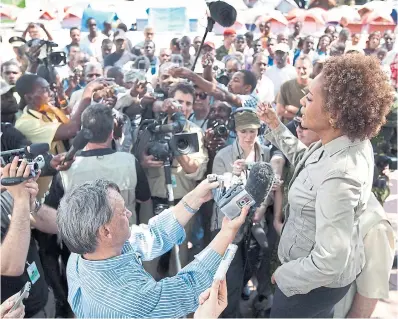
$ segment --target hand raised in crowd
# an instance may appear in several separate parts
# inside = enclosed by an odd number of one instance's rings
[[[105,88],[106,88],[113,84],[108,80],[103,78],[99,78],[101,79],[97,79],[87,84],[83,92],[83,98],[91,98],[95,92],[102,90]]]
[[[0,317],[1,319],[6,318],[24,318],[25,314],[25,307],[22,302],[19,307],[16,309],[10,312],[11,309],[14,305],[18,299],[19,295],[19,292],[18,292],[3,302],[0,307]]]
[[[203,292],[199,297],[199,306],[194,315],[194,318],[218,318],[228,305],[226,280],[218,281],[220,280],[215,280],[210,288]]]
[[[258,104],[257,110],[257,114],[260,120],[267,124],[272,130],[277,128],[279,126],[280,122],[276,113],[272,106],[267,103],[262,102]]]
[[[208,67],[212,67],[214,63],[214,59],[215,59],[213,55],[209,52],[207,53],[205,53],[202,57],[202,64],[203,68]]]
[[[171,115],[177,112],[181,112],[182,107],[180,103],[176,100],[173,98],[168,98],[163,102],[162,111],[165,112],[166,112]]]
[[[130,90],[130,95],[135,98],[138,97],[142,98],[146,93],[147,91],[147,83],[145,80],[144,82],[139,80],[140,79],[136,79],[132,86]]]
[[[245,163],[245,159],[237,159],[233,164],[233,169],[232,173],[237,176],[241,176],[241,174],[245,169],[246,165]]]
[[[183,67],[173,67],[168,70],[168,71],[171,76],[175,78],[183,78],[188,79],[192,72],[192,71],[187,68]]]
[[[204,138],[204,146],[207,148],[210,153],[214,153],[218,150],[225,146],[227,142],[225,138],[218,136],[216,137],[214,134],[214,130],[210,128],[206,130]]]
[[[15,156],[12,163],[7,164],[2,170],[2,174],[1,179],[6,178],[21,177],[28,178],[30,174],[30,166],[27,165],[27,161],[25,160],[22,161],[18,167],[19,161],[19,156]],[[26,184],[34,182],[33,178],[19,184],[10,186],[4,186],[16,201],[16,199],[21,199],[25,200],[26,198],[30,198],[30,191]]]
[[[163,167],[164,162],[156,160],[154,156],[153,155],[149,155],[143,154],[141,163],[142,167],[147,168],[159,168]]]
[[[53,157],[50,162],[50,166],[58,171],[65,171],[69,169],[74,161],[75,161],[75,158],[72,159],[72,160],[64,162],[65,157],[66,153],[61,153],[63,154],[58,154],[54,156]]]

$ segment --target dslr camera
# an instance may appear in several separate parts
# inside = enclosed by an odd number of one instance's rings
[[[45,165],[45,160],[43,154],[47,153],[49,149],[49,145],[46,143],[40,143],[36,144],[32,144],[23,148],[11,150],[9,151],[1,152],[1,161],[2,167],[12,162],[15,156],[19,157],[19,166],[23,160],[26,160],[30,169],[30,174],[28,178],[19,177],[1,178],[1,184],[5,186],[11,186],[19,184],[26,180],[31,178],[36,177],[39,172]]]
[[[229,133],[227,125],[224,124],[224,123],[217,121],[213,123],[212,124],[210,128],[214,131],[214,137],[219,138],[228,138],[228,133]]]

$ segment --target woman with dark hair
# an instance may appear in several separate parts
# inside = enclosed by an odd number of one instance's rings
[[[371,55],[376,54],[378,48],[380,44],[381,34],[379,31],[377,31],[369,34],[368,40],[366,43],[366,48],[364,49],[365,55]]]
[[[334,305],[346,294],[350,286],[365,264],[363,244],[358,228],[358,218],[364,211],[372,189],[374,166],[374,157],[370,139],[376,135],[385,120],[393,100],[393,92],[377,58],[354,54],[345,56],[330,58],[324,64],[322,72],[311,82],[308,94],[300,101],[303,106],[302,126],[313,131],[319,135],[320,141],[307,148],[280,122],[273,109],[264,104],[259,105],[258,112],[260,119],[267,123],[271,131],[264,136],[281,150],[295,168],[293,176],[289,185],[288,204],[285,222],[278,249],[279,258],[282,264],[272,276],[272,281],[277,285],[270,317],[315,317],[319,318],[332,317]]]

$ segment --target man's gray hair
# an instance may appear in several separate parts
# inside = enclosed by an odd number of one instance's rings
[[[84,73],[85,75],[90,72],[90,71],[94,69],[99,70],[102,72],[103,68],[101,64],[102,63],[96,62],[89,62],[84,65]]]
[[[56,220],[59,232],[61,238],[72,253],[81,254],[93,253],[96,249],[98,242],[98,235],[100,227],[110,222],[113,212],[108,199],[108,189],[114,189],[119,192],[120,191],[117,185],[107,180],[100,179],[93,181],[87,182],[68,191],[62,199],[59,206]]]

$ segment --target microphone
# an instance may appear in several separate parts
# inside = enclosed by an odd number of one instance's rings
[[[77,152],[78,151],[83,149],[93,137],[93,133],[88,129],[82,129],[82,130],[78,132],[72,143],[72,145],[70,149],[65,156],[65,158],[62,163],[62,164],[73,159],[73,158]]]
[[[31,154],[34,157],[40,155],[49,151],[49,144],[47,143],[36,143],[30,145],[25,148],[27,153]]]
[[[224,27],[228,27],[232,26],[235,22],[237,17],[237,12],[235,8],[227,3],[223,1],[206,1],[209,8],[211,18],[222,26]]]
[[[214,199],[221,212],[231,220],[239,216],[242,208],[247,205],[253,208],[257,208],[268,196],[271,190],[275,177],[271,165],[264,162],[253,163],[250,172],[250,174],[245,187],[242,182],[234,183],[226,190],[221,190],[221,194],[215,194]],[[214,174],[209,177],[214,179]]]
[[[270,192],[274,182],[275,176],[272,168],[269,163],[262,162],[258,162],[251,165],[250,174],[246,183],[245,189],[252,198],[254,199],[255,203],[254,207],[259,207],[262,202],[267,198]]]
[[[32,156],[30,157],[35,157],[41,154],[45,153],[49,151],[49,145],[46,143],[37,143],[29,145],[23,148],[17,149],[1,152],[1,156],[28,154]]]

